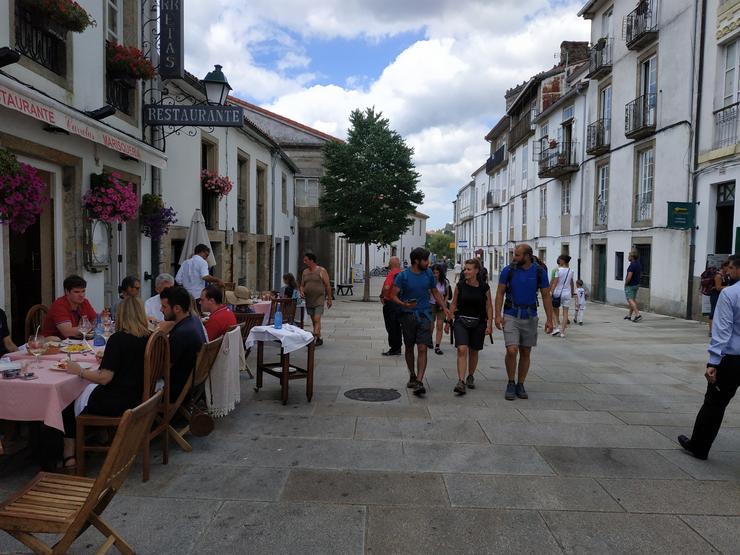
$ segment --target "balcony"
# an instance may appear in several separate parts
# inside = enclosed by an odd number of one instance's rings
[[[658,31],[657,11],[655,7],[656,0],[640,0],[636,9],[629,13],[623,20],[623,34],[628,50],[638,50],[657,39]]]
[[[66,32],[54,30],[43,20],[23,6],[19,1],[15,3],[15,49],[28,58],[61,77],[66,75]]]
[[[486,205],[487,209],[497,208],[501,205],[499,200],[500,196],[497,191],[490,191],[486,193]]]
[[[538,176],[541,178],[558,178],[568,174],[575,173],[578,169],[578,165],[576,159],[576,142],[563,142],[551,141],[548,148],[542,150],[539,161],[538,170]]]
[[[108,77],[106,80],[106,103],[112,106],[121,112],[131,116],[133,115],[135,81],[130,81],[122,79]]]
[[[625,136],[630,139],[639,139],[650,135],[655,132],[656,124],[656,111],[657,95],[654,93],[642,95],[625,106]]]
[[[738,107],[740,103],[734,103],[730,105],[714,112],[714,149],[718,149],[733,146],[737,143],[738,133]]]
[[[534,129],[531,122],[531,111],[527,110],[518,121],[511,129],[509,133],[508,146],[509,151],[513,152],[518,145],[534,133]]]
[[[489,158],[486,163],[486,171],[488,175],[491,175],[506,162],[508,161],[506,150],[505,146],[502,146],[494,152]]]
[[[610,147],[610,130],[611,124],[609,118],[603,118],[587,126],[587,145],[586,152],[590,155],[600,155],[609,151]]]
[[[588,77],[591,79],[599,79],[608,75],[612,69],[612,51],[613,43],[612,39],[604,37],[591,47],[589,53],[589,70]]]
[[[608,223],[608,205],[607,201],[599,196],[597,200],[595,211],[595,225],[601,227],[606,227]]]

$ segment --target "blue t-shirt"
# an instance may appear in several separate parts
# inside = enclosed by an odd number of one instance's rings
[[[639,260],[634,260],[628,265],[627,273],[632,272],[632,276],[631,280],[627,284],[627,286],[639,286],[641,277],[641,265]]]
[[[399,299],[405,302],[416,298],[416,304],[414,308],[403,308],[402,312],[413,312],[418,315],[425,314],[431,321],[431,315],[429,299],[430,295],[430,289],[434,289],[436,284],[434,276],[431,270],[427,269],[418,273],[414,273],[411,268],[407,268],[399,273],[394,280],[394,285],[400,289],[399,294]]]
[[[545,288],[549,287],[549,282],[547,273],[544,269],[538,270],[538,265],[533,263],[528,270],[520,267],[516,268],[511,278],[511,299],[514,306],[510,307],[504,309],[504,313],[513,316],[524,318],[537,315],[537,293],[539,288]],[[512,271],[510,266],[506,266],[502,271],[499,278],[499,284],[506,285],[509,279],[509,273]],[[538,285],[538,271],[541,275],[541,280]]]

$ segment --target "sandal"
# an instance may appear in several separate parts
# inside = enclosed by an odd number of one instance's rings
[[[76,459],[75,455],[70,455],[72,456],[64,457],[63,460],[62,471],[66,473],[74,474],[77,468]],[[71,465],[67,465],[67,462],[73,459],[75,464]]]

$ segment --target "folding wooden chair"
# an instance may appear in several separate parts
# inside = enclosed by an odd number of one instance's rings
[[[43,327],[43,323],[48,311],[48,307],[42,304],[36,304],[30,308],[25,318],[24,331],[24,339],[26,339],[36,332],[36,330],[39,326]]]
[[[134,549],[100,516],[123,484],[149,431],[161,400],[161,391],[146,402],[124,413],[110,449],[97,479],[42,472],[21,490],[0,505],[0,527],[35,552],[41,554],[66,554],[73,543],[91,524],[107,538],[97,553],[105,553],[114,545],[123,554],[134,554]],[[63,535],[57,543],[50,547],[33,533],[49,533]]]
[[[157,382],[163,377],[165,370],[170,365],[169,341],[166,335],[159,331],[155,331],[148,339],[144,356],[144,387],[142,397],[142,403],[154,396]],[[76,447],[77,475],[85,476],[85,453],[90,452],[105,452],[109,450],[109,446],[89,445],[85,443],[86,428],[95,427],[116,427],[120,425],[121,417],[102,416],[83,413],[76,418]],[[150,441],[157,436],[153,435],[144,442],[143,465],[143,481],[147,481],[149,477]],[[163,459],[168,448],[165,434],[163,438]]]
[[[255,326],[262,325],[263,319],[263,314],[247,313],[249,314],[237,314],[237,320],[245,325],[242,328],[242,340],[245,341],[250,332]],[[255,378],[247,363],[244,367],[251,378]],[[248,349],[245,354],[245,358],[249,356],[251,349]]]

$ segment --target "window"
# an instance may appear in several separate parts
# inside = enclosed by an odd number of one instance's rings
[[[612,28],[613,8],[609,8],[602,16],[602,32],[601,36],[609,38],[612,37]]]
[[[641,273],[640,286],[646,288],[650,287],[651,254],[651,244],[636,244],[634,248],[639,255],[639,260],[641,267]]]
[[[288,215],[288,193],[287,176],[283,172],[281,179],[281,205],[282,213]]]
[[[657,91],[657,57],[654,55],[641,62],[640,75],[641,94],[645,95],[647,94],[654,95]]]
[[[507,186],[508,184],[508,177],[507,168],[504,168],[501,175],[501,184],[502,196],[501,201],[505,203],[508,198],[507,192],[508,188]]]
[[[218,223],[219,198],[217,194],[202,187],[201,188],[201,210],[205,223],[206,228],[210,230],[217,229]],[[210,142],[203,141],[201,145],[201,170],[216,171],[216,161],[217,159],[216,146]]]
[[[727,106],[737,101],[740,97],[738,93],[740,90],[740,84],[738,81],[738,76],[740,73],[738,66],[740,62],[738,58],[739,45],[739,41],[737,40],[726,45],[724,55],[724,71],[723,106]]]
[[[609,184],[609,174],[610,168],[609,164],[605,164],[598,167],[597,171],[596,210],[595,218],[597,226],[606,226],[608,222],[608,206]]]
[[[638,151],[637,191],[635,201],[635,221],[640,222],[652,219],[653,197],[654,165],[654,148]]]
[[[513,191],[514,189],[516,173],[516,163],[517,159],[516,154],[513,154],[511,158],[511,169],[510,173],[511,183],[511,190]]]
[[[240,156],[239,155],[237,165],[237,185],[238,189],[237,202],[237,232],[249,232],[249,209],[248,205],[249,189],[249,158]]]
[[[107,0],[106,27],[106,39],[119,44],[123,44],[122,35],[123,28],[122,17],[122,4],[123,0]]]
[[[540,139],[548,137],[549,132],[549,128],[548,123],[546,123],[541,126],[540,131]]]
[[[528,144],[524,144],[522,151],[522,169],[521,173],[523,181],[526,181],[528,176]]]
[[[571,186],[570,181],[563,181],[561,189],[561,215],[570,215],[571,195]]]
[[[570,120],[574,118],[575,108],[574,104],[569,106],[565,107],[562,112],[562,121],[564,122]]]
[[[527,224],[527,197],[525,196],[526,197],[522,197],[522,226],[526,226]]]
[[[295,205],[298,207],[319,207],[319,182],[318,178],[295,178]],[[460,211],[462,214],[462,205]]]
[[[515,207],[513,201],[509,206],[509,227],[513,229],[514,223],[514,211]],[[511,236],[510,239],[511,241]]]
[[[624,278],[624,252],[619,251],[615,253],[615,280],[622,281]]]
[[[540,219],[545,219],[547,216],[547,186],[542,186],[540,190],[540,211],[539,215]]]
[[[612,102],[612,87],[613,86],[609,85],[602,88],[599,92],[599,115],[600,119],[607,120],[611,120]]]
[[[567,243],[563,243],[561,246],[561,255],[565,255],[568,256],[570,255],[569,244]]]

